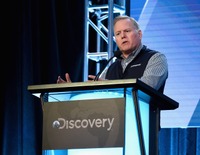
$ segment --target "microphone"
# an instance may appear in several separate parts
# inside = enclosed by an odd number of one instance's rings
[[[105,66],[105,68],[103,68],[103,70],[99,71],[98,74],[96,74],[94,81],[98,81],[100,75],[106,67],[113,58],[115,57],[119,59],[120,59],[121,54],[122,54],[120,50],[116,51],[115,51],[113,56],[108,60]]]

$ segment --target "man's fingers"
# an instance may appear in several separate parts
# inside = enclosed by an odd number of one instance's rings
[[[88,78],[92,80],[94,80],[96,76],[92,75],[88,75]]]
[[[71,81],[70,77],[68,73],[66,73],[65,76],[67,82],[71,82]]]
[[[62,83],[67,82],[65,81],[59,76],[58,75],[57,83]]]

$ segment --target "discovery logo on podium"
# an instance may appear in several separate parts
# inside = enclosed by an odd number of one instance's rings
[[[76,148],[92,148],[115,147],[124,147],[124,137],[125,103],[125,98],[112,98],[110,99],[81,100],[74,101],[54,102],[49,102],[44,104],[43,123],[43,150],[69,149]]]

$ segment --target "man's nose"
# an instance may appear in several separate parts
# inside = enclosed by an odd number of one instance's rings
[[[121,33],[121,38],[125,38],[126,37],[124,32]]]

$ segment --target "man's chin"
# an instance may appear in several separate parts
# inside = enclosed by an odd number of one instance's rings
[[[121,52],[127,54],[133,53],[131,52],[133,51],[129,48],[126,49],[126,48],[122,49],[121,48]]]

